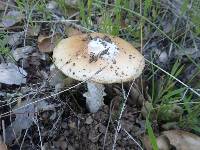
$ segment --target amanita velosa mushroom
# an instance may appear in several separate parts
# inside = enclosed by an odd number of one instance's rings
[[[53,58],[57,67],[66,75],[74,79],[81,81],[86,81],[88,90],[88,92],[84,93],[84,97],[86,97],[86,102],[87,106],[91,112],[97,112],[99,108],[103,105],[103,97],[105,96],[103,84],[118,83],[124,82],[132,80],[136,78],[141,74],[144,67],[144,59],[142,55],[129,43],[122,39],[118,37],[114,37],[106,34],[98,33],[92,33],[86,34],[78,35],[67,38],[60,41],[56,47],[53,52]]]

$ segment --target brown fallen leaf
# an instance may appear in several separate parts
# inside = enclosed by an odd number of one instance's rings
[[[0,150],[7,150],[7,148],[6,144],[2,144],[4,143],[0,144]]]
[[[68,37],[75,35],[79,35],[83,33],[79,30],[72,27],[70,27],[66,29],[66,33]]]
[[[160,150],[169,150],[173,147],[171,147],[169,139],[165,136],[161,135],[158,139],[157,137],[157,142],[159,149]]]
[[[158,139],[157,137],[157,144],[159,148],[159,150],[170,150],[171,146],[170,147],[170,143],[168,139],[168,138],[162,135],[162,137],[161,135]],[[149,137],[150,136],[145,135],[143,138],[143,143],[146,149],[147,150],[153,150]]]
[[[171,145],[172,145],[177,148],[175,149],[177,150],[199,150],[200,148],[200,137],[196,135],[185,131],[179,130],[170,130],[168,131],[164,131],[162,134],[166,136],[169,140]]]
[[[147,149],[145,150],[152,150],[152,146],[150,141],[149,136],[145,135],[143,138],[143,140],[142,140],[145,148]]]
[[[5,142],[2,141],[2,137],[0,135],[0,150],[7,150],[7,145],[3,143]]]
[[[40,51],[45,53],[52,52],[56,45],[59,41],[60,39],[61,41],[61,36],[57,34],[56,34],[53,36],[39,35],[38,40],[38,47]]]
[[[200,137],[196,135],[185,131],[179,130],[168,130],[170,131],[166,131],[162,132],[160,136],[158,137],[157,138],[157,143],[159,150],[172,150],[170,149],[175,148],[177,150],[199,150],[200,148]],[[144,144],[146,149],[148,150],[152,150],[152,146],[150,142],[149,138],[146,134],[143,138],[143,144]]]

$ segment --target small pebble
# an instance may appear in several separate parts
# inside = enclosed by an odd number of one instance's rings
[[[93,120],[91,116],[90,116],[86,119],[85,123],[89,125],[90,124],[94,121]]]
[[[160,54],[159,59],[159,61],[162,63],[166,64],[168,60],[168,56],[166,52],[164,51]]]

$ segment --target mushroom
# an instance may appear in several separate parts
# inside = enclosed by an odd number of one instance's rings
[[[103,84],[115,83],[119,83],[128,81],[132,80],[136,78],[141,74],[144,67],[144,58],[131,44],[120,38],[101,33],[92,33],[86,34],[72,36],[68,38],[61,40],[55,48],[53,52],[53,58],[56,66],[66,75],[74,79],[81,81],[86,81],[88,90],[88,92],[84,93],[83,96],[86,97],[86,104],[90,112],[97,112],[102,105],[104,105],[103,101],[103,97],[106,95],[104,91],[105,88]]]

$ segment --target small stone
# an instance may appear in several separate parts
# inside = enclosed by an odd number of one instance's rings
[[[93,120],[93,119],[90,115],[88,118],[87,116],[85,123],[89,125],[92,124]]]
[[[166,64],[168,60],[168,56],[166,52],[164,51],[160,54],[159,59],[160,62],[165,64],[165,62]]]
[[[71,121],[70,121],[68,125],[71,129],[77,128],[76,127],[76,123]]]
[[[50,10],[56,9],[58,6],[57,2],[55,1],[51,1],[47,4],[46,8]]]

